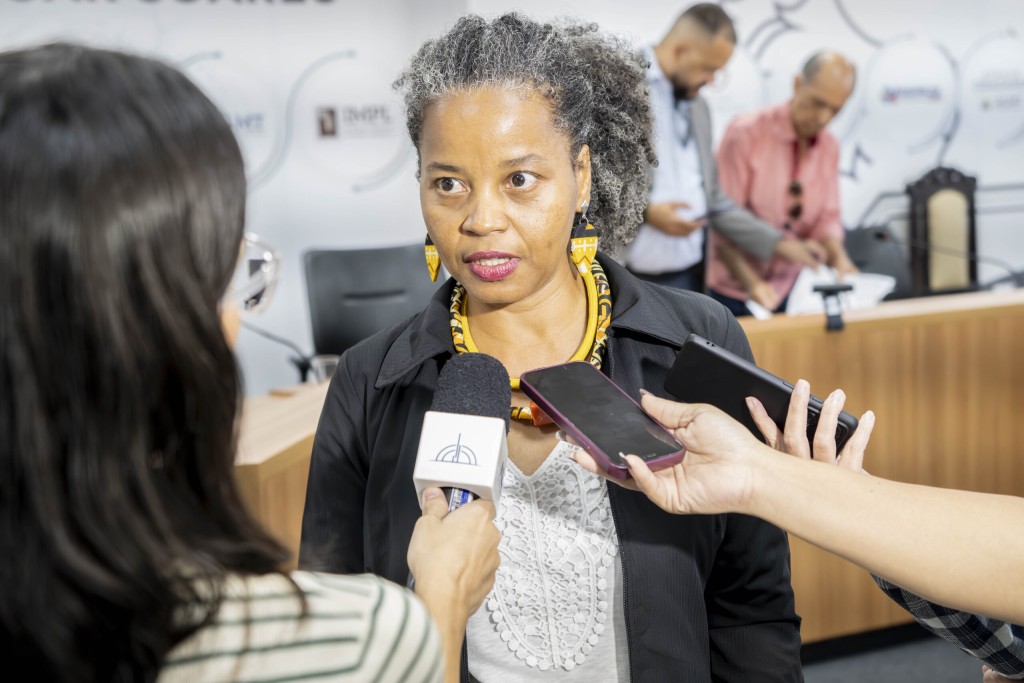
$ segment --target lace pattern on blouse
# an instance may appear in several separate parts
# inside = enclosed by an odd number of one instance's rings
[[[618,547],[607,490],[603,480],[581,468],[570,458],[575,446],[561,442],[533,475],[527,478],[509,461],[496,523],[503,536],[499,546],[501,562],[493,589],[485,603],[490,623],[517,658],[540,670],[555,668],[571,670],[583,662],[597,644],[612,615],[608,585]]]

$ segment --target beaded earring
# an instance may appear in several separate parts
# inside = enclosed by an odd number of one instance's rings
[[[429,275],[432,282],[436,282],[437,280],[441,264],[439,255],[436,247],[428,234],[425,239],[425,254]]]
[[[595,227],[588,220],[589,201],[584,201],[579,211],[575,215],[569,247],[569,256],[571,260],[582,273],[596,257],[598,242],[598,233]]]

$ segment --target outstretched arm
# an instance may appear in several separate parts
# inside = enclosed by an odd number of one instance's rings
[[[927,599],[947,606],[1016,623],[1024,623],[1024,584],[1018,579],[1024,562],[1024,538],[1017,521],[1024,518],[1024,499],[893,482],[820,462],[791,457],[758,442],[741,424],[711,406],[681,404],[645,395],[643,407],[673,432],[689,449],[681,464],[653,474],[639,458],[627,456],[634,485],[667,511],[679,513],[739,512],[758,516]],[[869,412],[841,455],[843,459],[860,459],[875,418]],[[819,432],[830,433],[841,407],[842,392],[829,397],[819,423]],[[791,403],[802,401],[805,411],[809,388],[801,381]],[[584,467],[594,466],[588,455],[577,456]]]

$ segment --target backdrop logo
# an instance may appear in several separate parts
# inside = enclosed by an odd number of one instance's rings
[[[281,113],[278,98],[261,73],[237,58],[232,59],[219,51],[194,54],[182,62],[180,67],[211,99],[219,108],[233,130],[241,148],[251,189],[257,187],[273,173],[273,160],[280,141]]]
[[[974,82],[974,86],[975,90],[985,90],[1011,88],[1014,89],[1024,89],[1024,72],[1010,69],[1005,69],[1001,70],[993,70],[983,74]]]
[[[354,193],[371,191],[391,181],[404,172],[411,179],[410,162],[414,157],[414,150],[406,135],[402,100],[391,88],[393,73],[375,58],[364,59],[354,50],[348,49],[325,55],[308,66],[299,76],[288,99],[288,139],[302,159],[317,171],[318,178],[333,187],[346,186]]]
[[[979,75],[971,84],[972,89],[977,97],[982,111],[1017,109],[1024,105],[1024,72],[1011,69],[993,69]]]
[[[402,133],[397,124],[398,118],[393,110],[393,105],[386,103],[341,104],[332,106],[320,106],[316,108],[316,117],[319,136],[323,138],[356,139],[368,139],[391,138]]]
[[[337,113],[335,108],[331,107],[322,107],[317,109],[317,117],[319,133],[320,137],[337,137]]]
[[[1003,95],[994,97],[985,97],[981,99],[980,105],[981,109],[986,111],[993,110],[1018,109],[1024,104],[1024,99],[1019,95]]]
[[[227,115],[230,126],[238,135],[262,135],[265,130],[265,114],[262,112],[228,112]]]
[[[897,104],[903,102],[940,102],[942,99],[942,93],[941,88],[934,86],[888,86],[883,89],[882,96],[882,101],[886,103]]]

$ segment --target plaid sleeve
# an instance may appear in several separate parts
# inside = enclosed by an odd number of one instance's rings
[[[968,654],[984,662],[997,672],[1010,679],[1024,679],[1024,627],[944,607],[930,602],[900,587],[887,582],[879,577],[872,575],[877,585],[892,599],[903,607],[926,629],[955,645]]]

